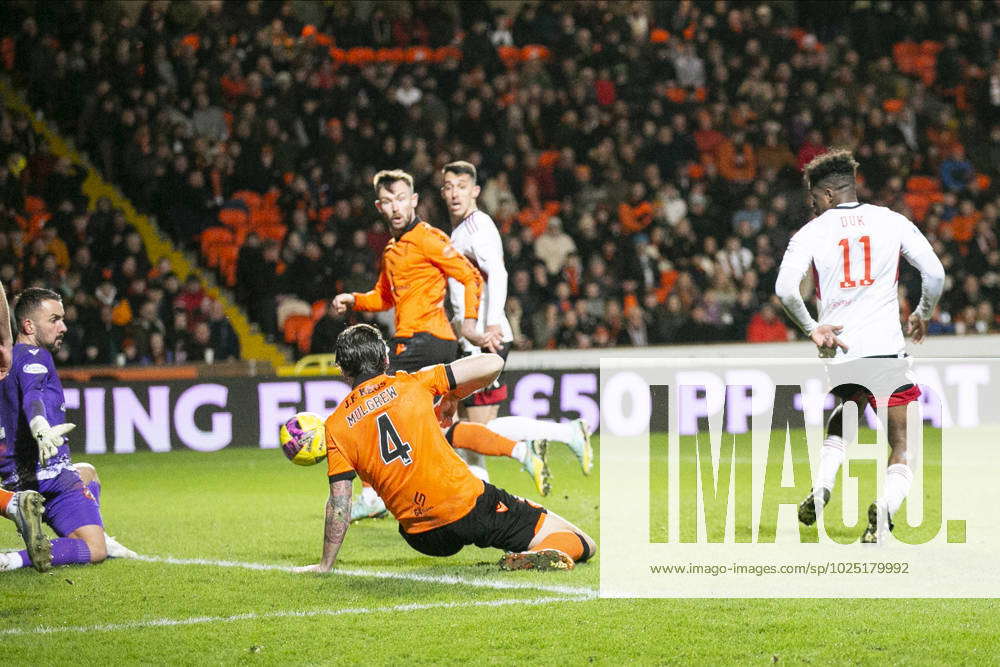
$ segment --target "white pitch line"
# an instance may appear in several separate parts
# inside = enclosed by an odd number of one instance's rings
[[[526,599],[504,599],[484,601],[424,603],[411,603],[387,607],[326,609],[299,611],[281,611],[261,613],[252,612],[227,616],[204,616],[175,619],[166,618],[110,624],[83,626],[40,626],[28,629],[14,628],[0,630],[0,636],[19,636],[44,635],[60,633],[87,634],[98,632],[128,631],[152,628],[186,626],[200,624],[283,618],[330,617],[335,616],[424,610],[481,607],[496,607],[518,605],[541,605],[562,602],[576,602],[592,600],[592,597],[542,597]]]
[[[365,570],[361,569],[336,569],[331,576],[350,576],[415,581],[423,583],[431,583],[461,585],[499,590],[538,590],[551,593],[592,598],[597,597],[597,591],[591,588],[524,582],[507,581],[479,578],[468,578],[451,575],[428,575],[413,573]],[[268,571],[279,571],[290,572],[294,569],[289,566],[260,563],[203,559],[188,559],[169,557],[139,555],[137,559],[147,562],[186,565],[198,565]]]

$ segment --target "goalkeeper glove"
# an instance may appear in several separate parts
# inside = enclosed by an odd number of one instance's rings
[[[63,444],[63,437],[75,428],[75,424],[69,423],[54,426],[50,426],[44,416],[38,415],[28,423],[32,434],[38,444],[40,464],[44,465],[48,460],[56,455],[59,447]]]

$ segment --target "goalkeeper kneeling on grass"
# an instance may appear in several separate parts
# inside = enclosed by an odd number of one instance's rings
[[[296,570],[324,572],[332,569],[350,522],[353,477],[357,476],[372,485],[399,523],[400,534],[411,547],[428,556],[452,556],[468,545],[499,548],[507,552],[500,560],[501,569],[570,569],[593,556],[597,549],[594,540],[577,527],[539,505],[513,495],[475,477],[442,435],[434,408],[435,397],[462,398],[494,381],[504,364],[496,354],[483,354],[429,367],[413,373],[387,374],[388,348],[379,331],[370,325],[361,324],[350,327],[339,335],[335,348],[338,365],[354,388],[325,422],[330,496],[327,504],[322,562]]]
[[[42,571],[52,565],[97,563],[109,557],[128,558],[137,555],[105,534],[99,506],[101,484],[92,465],[72,463],[66,436],[75,426],[64,422],[64,401],[63,390],[53,362],[52,352],[59,350],[67,330],[61,298],[55,291],[39,288],[27,288],[16,298],[14,312],[18,335],[13,349],[11,373],[0,384],[0,422],[3,426],[4,439],[0,443],[0,485],[11,491],[38,491],[44,498],[44,520],[58,536],[50,545],[43,544],[44,537],[32,530],[27,550],[0,554],[0,571],[33,566]]]

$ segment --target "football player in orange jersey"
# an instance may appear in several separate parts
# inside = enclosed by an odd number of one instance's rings
[[[341,293],[333,299],[333,309],[339,315],[351,308],[363,311],[381,311],[395,308],[395,333],[389,344],[390,370],[412,372],[424,367],[453,361],[459,352],[456,336],[443,307],[449,277],[462,285],[464,292],[464,317],[460,329],[463,337],[487,350],[500,349],[500,334],[494,331],[482,333],[476,330],[483,284],[481,274],[468,259],[454,249],[447,235],[416,216],[418,194],[413,191],[413,176],[401,170],[379,171],[372,180],[376,196],[375,206],[386,222],[393,236],[383,251],[382,264],[375,288],[365,293]],[[449,440],[456,448],[473,447],[485,454],[495,455],[500,452],[518,459],[533,479],[540,493],[547,494],[549,473],[546,463],[546,443],[541,440],[528,440],[518,443],[473,425],[449,432]],[[353,519],[380,516],[386,512],[384,502],[366,485],[355,508]],[[479,438],[483,447],[478,447],[475,438]]]
[[[504,364],[498,355],[487,353],[429,367],[413,373],[399,372],[389,376],[389,351],[378,329],[361,323],[341,332],[336,345],[337,362],[353,388],[326,421],[327,456],[330,494],[326,509],[322,561],[297,570],[327,572],[333,567],[350,522],[352,481],[356,474],[373,486],[398,522],[401,535],[412,548],[426,555],[451,556],[468,544],[505,550],[500,562],[502,569],[569,569],[597,552],[593,539],[571,523],[541,507],[476,478],[443,437],[433,406],[436,396],[462,398],[494,381]]]

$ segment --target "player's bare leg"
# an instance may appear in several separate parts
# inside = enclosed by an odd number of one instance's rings
[[[548,512],[526,551],[506,553],[501,559],[499,564],[501,569],[508,570],[536,569],[543,570],[563,569],[573,569],[576,563],[588,560],[596,554],[597,546],[593,539],[579,528],[553,512]]]
[[[593,464],[593,453],[590,438],[591,434],[587,424],[582,418],[567,422],[560,422],[541,420],[518,416],[494,417],[487,424],[490,429],[507,437],[516,440],[544,439],[550,441],[563,442],[569,447],[578,460],[584,474],[590,474]]]
[[[870,505],[868,512],[868,526],[862,536],[862,543],[877,543],[894,527],[892,516],[896,513],[908,494],[912,483],[913,473],[907,463],[907,404],[888,407],[888,436],[890,451],[882,497]]]
[[[550,476],[547,461],[548,442],[544,440],[522,441],[516,442],[494,432],[482,424],[469,421],[459,421],[445,430],[446,440],[453,446],[460,457],[467,462],[469,452],[483,456],[500,456],[512,458],[520,462],[524,471],[531,476],[537,492],[543,496],[548,495],[550,488]],[[470,465],[470,471],[482,480],[482,475]]]

